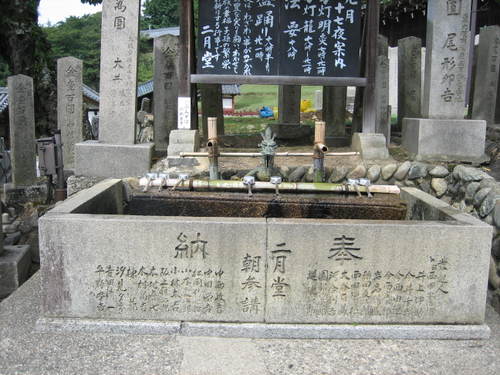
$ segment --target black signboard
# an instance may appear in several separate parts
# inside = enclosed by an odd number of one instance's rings
[[[360,77],[359,55],[361,39],[361,0],[200,0],[199,23],[198,74],[210,74],[251,76],[261,75],[274,76],[347,77]]]

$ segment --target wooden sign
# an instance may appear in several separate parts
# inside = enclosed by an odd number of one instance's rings
[[[361,0],[201,0],[199,14],[198,63],[198,74],[248,76],[344,77],[360,77],[361,15]]]

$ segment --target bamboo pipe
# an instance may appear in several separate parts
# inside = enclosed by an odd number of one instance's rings
[[[220,152],[219,155],[221,157],[249,157],[253,158],[258,157],[262,157],[262,154],[258,152]],[[280,152],[273,155],[276,157],[310,157],[314,156],[314,153],[310,152],[301,153],[295,152]],[[182,152],[178,155],[181,157],[208,157],[210,153],[206,152]],[[323,155],[326,157],[352,156],[357,156],[361,154],[357,152],[346,152],[342,153],[340,152],[334,153],[336,152],[328,153],[328,152]]]
[[[314,182],[319,183],[324,182],[325,177],[324,162],[324,154],[328,151],[328,147],[325,145],[326,127],[326,123],[322,121],[317,121],[319,122],[315,122],[315,131],[314,150],[313,161],[314,177]]]
[[[242,181],[210,180],[190,180],[168,179],[156,179],[152,181],[144,177],[140,179],[140,186],[144,186],[159,187],[169,187],[188,188],[191,190],[224,190],[247,191],[248,187]],[[343,184],[323,183],[309,183],[301,182],[297,183],[289,182],[284,182],[278,185],[280,192],[335,192],[339,193],[344,192],[356,192],[355,187]],[[400,188],[394,185],[372,185],[368,188],[371,193],[388,194],[400,194]],[[257,181],[252,187],[253,190],[263,190],[276,191],[276,185],[270,182],[265,182]],[[367,186],[358,186],[359,192],[368,192]]]
[[[219,170],[218,163],[219,151],[218,146],[217,123],[217,118],[209,117],[208,120],[208,138],[207,147],[209,151],[208,153],[209,161],[209,174],[211,180],[219,180]]]

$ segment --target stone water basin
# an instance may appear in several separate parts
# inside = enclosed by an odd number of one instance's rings
[[[200,334],[205,328],[216,334],[251,335],[260,329],[274,337],[294,329],[311,334],[300,337],[316,337],[318,331],[327,332],[335,325],[394,325],[436,327],[453,327],[456,337],[488,337],[484,323],[491,234],[491,227],[416,189],[404,188],[399,196],[376,195],[373,199],[330,195],[313,196],[282,195],[278,200],[274,195],[257,193],[250,198],[244,194],[177,192],[148,193],[132,192],[122,180],[107,180],[72,197],[52,210],[39,221],[43,302],[41,326],[67,327],[84,322],[112,327],[120,322],[126,327],[142,327],[146,324],[160,324],[160,331],[168,324]]]
[[[165,190],[160,193],[150,192],[146,193],[134,192],[131,196],[125,208],[125,214],[132,215],[155,216],[215,217],[282,218],[335,219],[401,220],[405,220],[407,208],[406,204],[395,194],[379,194],[370,199],[365,195],[359,197],[355,195],[333,194],[279,194],[257,193],[250,197],[245,193],[173,191]]]

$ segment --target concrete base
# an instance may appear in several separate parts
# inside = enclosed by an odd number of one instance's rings
[[[75,175],[109,178],[123,178],[137,176],[142,176],[150,170],[154,144],[120,145],[106,144],[95,141],[88,141],[74,145],[76,154],[75,161]]]
[[[20,245],[18,246],[5,246],[4,251],[0,257],[0,299],[5,298],[16,290],[27,280],[31,263],[31,254],[29,245]]]
[[[36,326],[37,330],[45,332],[86,332],[116,334],[165,335],[175,334],[185,336],[201,337],[206,336],[230,338],[272,339],[368,339],[443,340],[487,340],[490,336],[490,328],[486,325],[333,325],[236,323],[173,322],[131,321],[112,321],[85,319],[39,318]]]
[[[353,150],[360,153],[362,158],[366,160],[384,160],[390,158],[387,146],[386,138],[383,134],[369,133],[354,133],[352,140],[352,146]]]
[[[485,154],[486,122],[482,120],[453,120],[431,119],[420,119],[408,118],[403,120],[402,141],[402,145],[410,154],[414,159],[419,160],[460,161],[467,162],[482,162],[486,160]]]
[[[173,130],[170,134],[169,140],[169,144],[167,153],[169,157],[174,156],[178,156],[182,152],[197,152],[199,149],[200,141],[199,132],[196,130]]]

